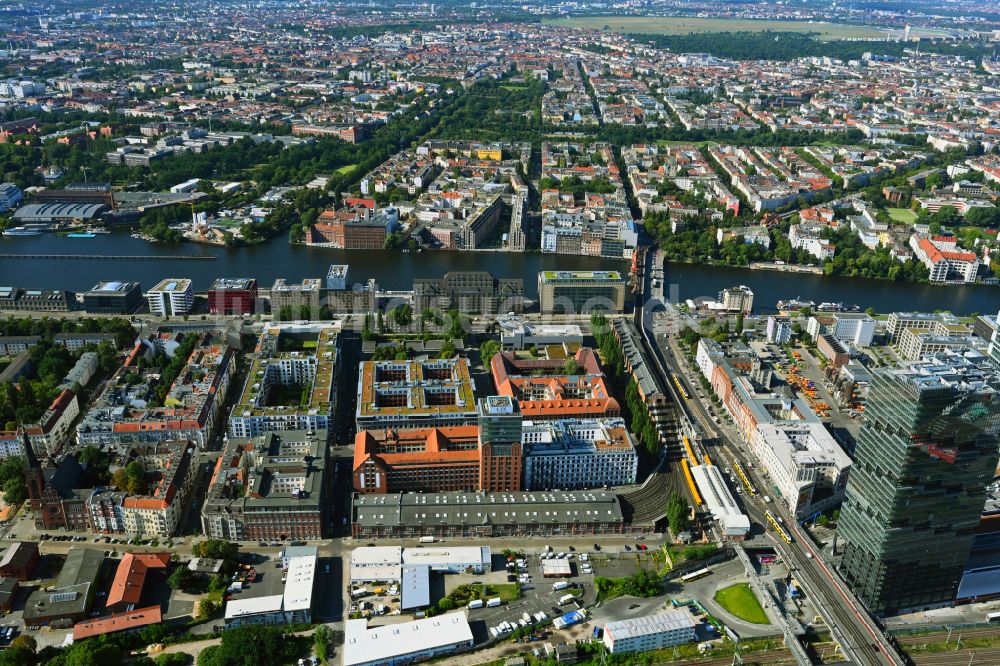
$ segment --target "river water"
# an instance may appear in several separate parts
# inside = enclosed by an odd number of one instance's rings
[[[215,277],[255,277],[262,288],[268,288],[278,276],[291,280],[325,277],[329,264],[350,264],[349,282],[361,282],[374,277],[382,289],[410,290],[414,278],[438,277],[450,270],[486,270],[498,277],[522,277],[528,298],[536,298],[538,271],[557,269],[572,270],[627,269],[629,264],[590,257],[492,252],[445,252],[351,251],[294,246],[280,239],[254,247],[228,248],[191,244],[162,244],[133,239],[127,230],[89,238],[71,238],[52,235],[29,237],[0,237],[0,254],[20,256],[0,258],[0,285],[84,291],[100,280],[134,280],[149,289],[166,276],[192,278],[197,291],[205,291]],[[1000,309],[1000,286],[940,286],[721,267],[671,264],[666,267],[666,284],[677,286],[670,293],[682,299],[704,296],[715,297],[724,287],[745,284],[755,291],[755,311],[770,312],[778,300],[799,297],[807,301],[852,303],[881,312],[908,310],[950,310],[956,314],[995,313]],[[150,259],[39,259],[27,255],[154,256]],[[175,256],[213,256],[215,260],[177,260]]]

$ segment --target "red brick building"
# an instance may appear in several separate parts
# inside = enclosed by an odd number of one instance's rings
[[[39,551],[38,544],[33,542],[13,542],[6,549],[0,557],[0,577],[11,578],[21,581],[32,579],[32,573],[39,559]]]
[[[211,314],[218,315],[247,315],[255,313],[258,294],[257,280],[251,278],[222,278],[214,280],[208,292],[209,308]]]

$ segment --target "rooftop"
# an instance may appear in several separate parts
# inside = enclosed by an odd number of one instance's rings
[[[465,612],[457,612],[444,615],[381,627],[367,627],[367,620],[348,620],[346,624],[343,666],[371,663],[390,663],[395,659],[402,656],[464,643],[472,644],[473,635]]]
[[[150,290],[150,293],[159,292],[186,292],[192,288],[192,280],[184,278],[168,278],[163,280]]]

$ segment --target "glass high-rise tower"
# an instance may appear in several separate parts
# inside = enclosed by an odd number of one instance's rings
[[[993,477],[1000,454],[1000,373],[981,356],[967,357],[957,353],[944,353],[906,368],[876,371],[872,385],[840,520],[839,535],[847,542],[840,568],[851,588],[873,613],[884,614],[943,605],[954,599],[986,499],[986,486]]]

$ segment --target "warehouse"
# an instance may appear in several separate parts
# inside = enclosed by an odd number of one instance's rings
[[[55,203],[33,203],[20,207],[13,215],[14,221],[19,224],[33,224],[67,222],[86,220],[91,221],[101,217],[108,210],[108,206],[101,204]]]
[[[604,625],[603,638],[604,644],[612,654],[653,650],[665,648],[690,642],[696,639],[696,623],[687,610],[671,610],[654,615],[628,619]]]
[[[387,626],[369,628],[365,619],[349,619],[346,623],[343,662],[344,666],[395,666],[432,658],[442,655],[458,653],[472,648],[474,643],[472,631],[464,611]]]

